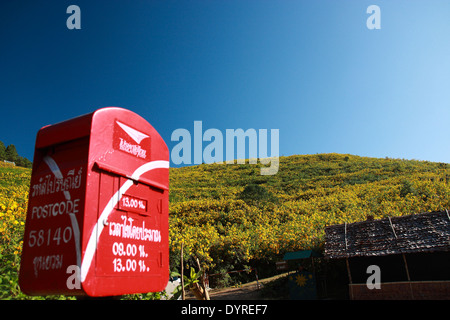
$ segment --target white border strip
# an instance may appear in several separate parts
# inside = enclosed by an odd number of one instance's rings
[[[80,238],[80,232],[78,223],[76,217],[74,213],[69,213],[70,218],[72,226],[74,237],[76,252],[77,265],[80,266],[81,259]],[[55,160],[47,155],[43,159],[57,179],[63,179],[63,176]],[[64,191],[64,195],[67,200],[71,200],[71,197],[69,191]]]
[[[84,282],[88,273],[97,248],[97,244],[104,227],[103,221],[105,221],[113,210],[119,201],[121,196],[133,185],[133,180],[127,180],[111,198],[103,210],[91,232],[89,239],[83,258],[81,266],[81,282]],[[160,160],[149,162],[137,168],[131,176],[131,179],[138,180],[141,175],[151,170],[163,168],[169,168],[169,161]]]

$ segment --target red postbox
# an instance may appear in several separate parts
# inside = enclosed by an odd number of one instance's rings
[[[131,111],[110,106],[73,119],[41,128],[37,134],[31,181],[19,281],[22,290],[29,295],[63,294],[72,295],[105,296],[162,291],[167,284],[169,276],[168,207],[169,177],[169,151],[161,136],[146,120]]]

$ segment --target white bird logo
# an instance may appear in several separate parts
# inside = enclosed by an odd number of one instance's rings
[[[140,144],[141,141],[149,136],[128,126],[118,121],[115,122],[137,143]]]

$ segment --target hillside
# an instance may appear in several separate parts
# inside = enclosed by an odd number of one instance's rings
[[[24,227],[28,197],[29,185],[31,170],[0,162],[0,276],[0,299],[21,296],[18,284],[18,274]]]
[[[260,176],[259,165],[238,165],[206,164],[190,167],[171,169],[170,197],[171,201],[170,211],[172,266],[177,266],[180,244],[183,240],[185,249],[191,255],[199,258],[212,273],[257,266],[267,265],[274,271],[274,262],[280,259],[285,252],[313,248],[321,249],[324,241],[324,228],[328,225],[365,220],[369,215],[376,219],[388,216],[397,216],[450,208],[450,168],[449,164],[397,159],[382,159],[336,154],[319,154],[281,157],[278,174],[271,176]]]
[[[171,270],[179,270],[180,242],[184,243],[184,257],[186,262],[196,267],[195,258],[211,273],[257,267],[261,276],[275,271],[274,262],[280,259],[285,252],[290,251],[322,247],[324,240],[324,229],[327,225],[364,220],[370,215],[376,218],[404,215],[450,208],[450,165],[423,161],[371,158],[337,154],[319,154],[281,157],[278,174],[271,176],[260,176],[259,165],[244,165],[204,164],[196,166],[170,169],[170,248]],[[18,288],[17,278],[30,175],[30,169],[14,167],[1,163],[0,171],[0,298],[23,297]],[[234,281],[246,281],[245,274],[232,276]],[[226,285],[230,278],[225,276],[220,279],[222,285]]]

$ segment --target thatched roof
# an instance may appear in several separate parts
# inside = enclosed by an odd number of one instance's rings
[[[362,256],[377,256],[393,254],[440,251],[450,251],[450,212],[443,211],[380,219],[381,220],[369,220],[354,223],[329,226],[325,230],[326,235],[324,256],[328,258],[340,258]]]

